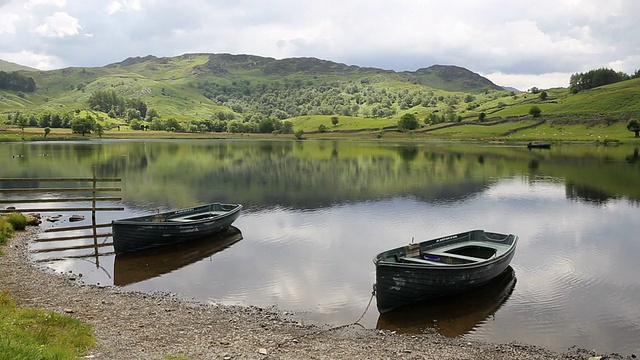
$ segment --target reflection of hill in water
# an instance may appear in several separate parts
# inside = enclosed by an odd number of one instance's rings
[[[598,199],[626,197],[633,200],[640,199],[640,187],[629,185],[640,183],[640,169],[635,162],[638,153],[632,148],[621,146],[604,150],[593,147],[558,147],[544,153],[528,151],[525,146],[464,146],[453,144],[443,144],[340,141],[188,141],[124,141],[89,144],[84,143],[9,145],[6,153],[18,152],[25,155],[15,161],[23,166],[2,168],[3,177],[66,177],[91,176],[92,166],[96,164],[98,176],[123,178],[123,197],[135,204],[168,204],[171,208],[215,201],[240,202],[250,208],[254,203],[263,206],[277,205],[298,208],[314,208],[345,202],[367,201],[408,196],[417,197],[422,200],[439,202],[443,199],[463,199],[483,191],[496,180],[521,174],[532,180],[551,179],[566,182],[576,189],[588,188],[591,195],[598,192]],[[567,195],[582,198],[581,191],[570,190]]]
[[[213,255],[227,248],[242,239],[242,233],[238,228],[231,226],[225,232],[191,242],[144,251],[116,255],[114,266],[114,285],[123,286],[153,278],[174,271],[205,258]]]
[[[391,330],[403,333],[421,333],[428,329],[435,329],[441,334],[448,337],[457,337],[469,332],[497,311],[512,293],[516,283],[515,272],[509,267],[500,276],[484,286],[462,294],[405,306],[380,315],[377,324],[377,329]]]

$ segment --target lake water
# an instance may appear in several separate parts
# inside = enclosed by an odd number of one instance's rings
[[[432,328],[446,335],[500,343],[518,341],[563,351],[574,345],[600,352],[638,353],[640,341],[640,266],[636,256],[640,251],[640,164],[637,149],[628,146],[608,147],[589,145],[554,146],[551,150],[528,150],[522,146],[408,142],[403,143],[352,141],[169,140],[165,141],[109,141],[0,144],[0,178],[91,177],[95,168],[98,177],[121,177],[121,200],[100,204],[106,206],[123,206],[126,210],[98,212],[97,223],[109,223],[112,219],[218,201],[243,203],[244,209],[232,232],[214,239],[163,253],[130,258],[113,255],[111,246],[94,249],[39,252],[79,243],[92,244],[93,239],[35,243],[31,247],[34,259],[58,271],[73,272],[86,283],[114,285],[137,291],[167,291],[198,301],[273,307],[294,312],[308,321],[337,326],[358,320],[370,300],[375,271],[372,259],[378,252],[405,244],[474,229],[516,234],[521,238],[509,272],[487,286],[454,299],[411,306],[381,317],[375,307],[375,299],[360,323],[367,327],[417,333]],[[91,224],[89,213],[84,221],[69,224],[67,211],[58,222],[43,221],[43,229]],[[99,243],[110,243],[110,237],[98,236]],[[57,233],[43,233],[41,239],[61,235]],[[45,183],[32,183],[28,186],[52,187]],[[60,203],[47,203],[47,207],[61,207]],[[64,196],[49,192],[48,197]]]

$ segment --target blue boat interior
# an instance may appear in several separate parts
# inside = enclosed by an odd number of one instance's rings
[[[462,242],[453,242],[449,244],[432,247],[422,248],[420,243],[410,244],[392,251],[385,253],[381,261],[387,262],[406,263],[411,263],[438,266],[466,265],[483,262],[501,256],[511,248],[511,243],[503,243],[487,241],[464,241]]]
[[[201,220],[207,219],[226,214],[226,212],[224,211],[209,211],[205,212],[196,214],[191,214],[186,216],[176,217],[172,217],[168,219],[169,221],[186,222]]]

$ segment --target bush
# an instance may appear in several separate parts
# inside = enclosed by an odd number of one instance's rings
[[[11,224],[14,230],[20,230],[20,231],[25,229],[27,224],[27,220],[25,216],[23,214],[19,213],[15,212],[17,213],[10,213],[7,217],[8,222]]]
[[[540,108],[536,106],[532,106],[529,111],[529,114],[532,115],[533,118],[536,118],[540,116],[541,114],[541,110]]]
[[[10,222],[4,217],[0,217],[0,245],[4,245],[11,236],[13,233],[14,229]]]

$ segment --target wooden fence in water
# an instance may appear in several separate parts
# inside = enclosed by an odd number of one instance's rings
[[[25,214],[34,213],[91,212],[91,225],[53,227],[46,229],[43,233],[56,233],[60,236],[52,237],[42,237],[35,240],[36,243],[45,243],[62,242],[63,246],[51,246],[32,251],[36,253],[55,252],[69,250],[94,249],[94,254],[77,256],[82,257],[96,256],[100,255],[99,248],[112,246],[112,242],[99,243],[98,239],[112,237],[112,232],[98,233],[98,229],[111,227],[111,223],[96,223],[96,212],[103,211],[120,211],[125,209],[121,206],[99,206],[99,203],[107,201],[112,202],[121,200],[120,196],[103,196],[104,193],[120,192],[121,188],[117,186],[101,186],[106,183],[121,183],[121,178],[97,178],[94,168],[93,177],[87,178],[0,178],[0,213],[19,212]],[[73,240],[92,239],[94,244],[69,245],[68,241]],[[65,203],[64,207],[49,207],[53,203]],[[39,187],[42,183],[53,184],[56,187]],[[45,220],[57,221],[55,217],[49,217]],[[76,233],[90,230],[91,233]],[[63,186],[71,183],[71,186]],[[80,204],[73,206],[69,204]]]

